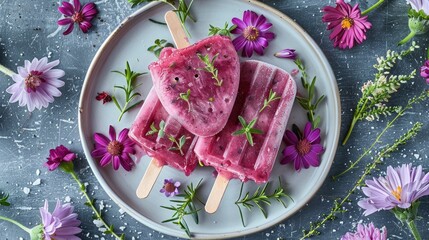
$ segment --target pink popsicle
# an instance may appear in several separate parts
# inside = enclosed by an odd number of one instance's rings
[[[251,60],[241,63],[241,76],[239,89],[235,104],[228,122],[223,130],[215,136],[206,138],[199,138],[194,150],[200,160],[206,165],[213,166],[219,173],[218,178],[215,185],[218,184],[218,179],[223,183],[225,188],[230,178],[237,178],[243,181],[253,180],[257,183],[263,183],[268,181],[277,156],[296,93],[296,86],[295,82],[289,74],[285,71],[272,65],[258,61]],[[242,116],[248,123],[254,119],[258,119],[253,128],[261,130],[264,134],[253,134],[254,145],[251,146],[244,135],[233,136],[232,133],[242,128],[237,116]],[[271,104],[260,112],[264,104],[264,100],[268,98],[270,91],[274,92],[281,98],[271,102]],[[220,202],[219,193],[216,193],[217,201]],[[217,208],[216,206],[208,212],[214,212]],[[213,191],[209,197],[208,204],[212,198]]]

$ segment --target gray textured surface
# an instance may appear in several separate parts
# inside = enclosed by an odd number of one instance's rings
[[[83,200],[75,183],[66,175],[60,172],[49,173],[42,165],[50,149],[63,143],[79,154],[76,168],[81,179],[89,185],[89,194],[105,204],[103,212],[107,221],[118,227],[125,226],[124,232],[129,239],[176,239],[147,228],[125,214],[121,214],[118,208],[103,191],[86,163],[80,143],[77,124],[77,110],[80,91],[86,70],[98,48],[114,28],[133,11],[125,0],[101,0],[97,2],[100,11],[89,34],[85,34],[76,31],[65,37],[60,33],[48,38],[57,28],[56,22],[60,15],[57,10],[58,1],[20,0],[14,1],[0,0],[0,62],[14,71],[26,59],[47,56],[52,60],[61,59],[60,68],[66,71],[64,94],[46,109],[30,113],[24,108],[8,103],[9,95],[4,91],[13,81],[1,74],[0,89],[0,191],[10,193],[11,208],[0,207],[0,215],[8,216],[30,226],[39,223],[39,209],[45,198],[71,199],[82,221],[83,232],[80,236],[84,239],[111,238],[100,233],[92,222],[90,210],[83,205]],[[363,82],[373,78],[373,66],[376,56],[384,55],[387,49],[398,49],[395,44],[408,32],[405,0],[387,1],[381,8],[369,15],[373,25],[364,44],[351,50],[341,51],[333,48],[321,19],[320,7],[336,1],[286,0],[265,0],[264,2],[280,10],[294,19],[311,35],[325,53],[332,66],[338,81],[341,97],[343,122],[341,138],[344,134],[352,116],[352,111],[359,96],[359,88]],[[360,174],[360,170],[345,176],[338,182],[327,181],[306,207],[280,225],[240,239],[296,239],[301,236],[301,230],[309,228],[309,222],[314,221],[331,206],[335,198],[343,196]],[[406,163],[422,164],[427,172],[429,168],[428,157],[429,131],[427,123],[428,104],[424,103],[417,106],[396,124],[395,128],[382,140],[388,143],[418,120],[424,123],[423,131],[416,139],[390,158],[385,160],[386,164],[396,165]],[[338,215],[338,219],[325,225],[320,236],[313,239],[336,239],[353,228],[358,221],[368,222],[372,221],[378,226],[386,225],[391,239],[411,239],[409,232],[388,212],[380,212],[367,217],[362,216],[362,211],[356,204],[361,194],[352,196],[353,201],[345,206],[348,212]],[[368,145],[368,139],[372,139],[386,125],[386,119],[375,122],[358,124],[348,145],[339,148],[330,174],[338,173]],[[394,97],[393,102],[403,102],[427,86],[418,76],[412,83],[408,84]],[[397,72],[407,72],[419,67],[424,59],[426,50],[422,49],[404,60],[398,68]],[[28,238],[25,233],[8,223],[0,222],[0,239]],[[429,233],[429,202],[426,196],[420,210],[420,216],[424,216],[417,224],[425,240]],[[428,43],[424,37],[417,37],[417,42],[424,47]],[[41,179],[41,185],[32,185],[37,179]],[[24,194],[23,188],[30,188],[30,194]],[[363,8],[368,4],[360,0]]]

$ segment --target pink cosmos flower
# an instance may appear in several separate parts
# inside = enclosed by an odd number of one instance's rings
[[[232,23],[237,26],[237,27],[230,32],[234,34],[239,34],[239,36],[232,41],[237,51],[243,49],[242,54],[243,57],[251,57],[255,51],[258,55],[263,55],[264,49],[268,46],[269,42],[275,38],[275,34],[269,31],[272,26],[271,22],[268,22],[264,15],[259,15],[252,11],[248,10],[243,12],[243,20],[236,18],[232,18]]]
[[[426,83],[429,84],[429,60],[426,60],[423,66],[421,67],[420,72],[421,77],[425,78],[426,79]]]
[[[62,26],[65,25],[69,25],[65,32],[63,32],[64,35],[68,35],[73,31],[75,23],[78,24],[83,33],[87,33],[92,26],[91,21],[98,13],[97,9],[95,4],[91,2],[86,4],[82,8],[79,0],[73,0],[73,5],[69,2],[63,1],[58,9],[64,16],[64,18],[60,19],[57,23]]]
[[[62,95],[58,88],[64,86],[65,83],[58,79],[65,75],[64,71],[59,69],[51,69],[60,63],[58,59],[52,62],[48,62],[48,59],[45,57],[41,59],[34,58],[31,62],[25,59],[25,66],[17,68],[19,74],[13,74],[12,78],[15,83],[5,90],[12,95],[9,102],[19,102],[20,106],[26,106],[31,113],[35,108],[40,109],[47,106],[54,101],[54,97],[58,97]]]
[[[334,42],[334,47],[339,47],[340,49],[353,48],[357,44],[361,44],[366,38],[366,31],[372,27],[371,23],[367,21],[367,16],[361,17],[361,11],[358,4],[353,7],[349,4],[344,2],[344,0],[336,0],[336,7],[327,6],[322,9],[324,13],[321,21],[328,23],[327,30],[332,30],[330,35],[330,39]]]
[[[135,154],[134,143],[128,136],[129,129],[126,128],[121,131],[118,138],[116,138],[116,132],[113,126],[109,126],[109,131],[110,139],[104,135],[100,133],[94,133],[95,147],[91,153],[92,157],[96,158],[100,158],[100,165],[103,167],[112,162],[114,170],[118,170],[120,165],[127,171],[131,171],[134,164],[129,154]]]
[[[371,223],[367,225],[358,223],[357,230],[355,233],[348,232],[340,239],[343,240],[387,240],[387,232],[385,226],[380,229],[377,228]]]
[[[80,237],[74,236],[82,231],[79,227],[81,222],[77,219],[77,214],[73,212],[74,208],[69,203],[61,205],[61,203],[58,199],[54,212],[50,213],[48,207],[48,202],[46,199],[44,207],[40,208],[40,212],[42,220],[43,228],[43,239],[46,240],[62,239],[73,240],[80,240]]]
[[[287,130],[284,137],[284,141],[286,144],[286,146],[282,153],[283,153],[283,158],[280,163],[283,164],[294,163],[294,167],[296,171],[300,171],[303,168],[307,169],[311,166],[316,167],[320,165],[320,161],[319,157],[324,151],[323,146],[319,143],[321,142],[320,133],[320,129],[318,128],[312,130],[312,125],[309,121],[305,126],[303,135],[296,125],[293,126],[293,131]]]
[[[384,177],[374,178],[365,182],[367,186],[362,188],[363,193],[368,197],[357,202],[359,206],[365,209],[364,215],[369,215],[377,211],[384,210],[389,210],[397,207],[403,209],[410,208],[412,204],[420,198],[429,195],[429,173],[425,174],[422,170],[422,166],[414,167],[410,164],[405,164],[400,167],[394,168],[392,166],[388,166],[387,171],[387,176]]]
[[[179,181],[173,181],[173,179],[165,179],[164,182],[164,184],[160,192],[165,194],[166,197],[174,196],[178,194],[179,194],[179,188],[181,184]]]
[[[76,154],[70,151],[69,149],[62,145],[60,145],[54,149],[50,149],[50,154],[48,158],[46,159],[49,160],[45,163],[45,167],[46,165],[50,171],[52,171],[58,168],[62,162],[69,162],[73,161],[76,157]]]

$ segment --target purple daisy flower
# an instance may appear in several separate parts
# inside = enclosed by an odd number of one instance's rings
[[[339,47],[340,49],[353,48],[357,44],[361,44],[366,38],[366,31],[372,27],[371,23],[367,21],[367,16],[361,17],[361,11],[358,4],[353,7],[349,4],[344,2],[344,0],[337,0],[337,4],[335,8],[330,6],[325,6],[322,10],[324,14],[321,21],[328,23],[327,30],[332,30],[330,35],[330,39],[334,42],[334,47]]]
[[[232,18],[232,23],[237,26],[236,28],[231,31],[231,33],[241,35],[236,38],[232,41],[237,51],[243,48],[242,55],[244,57],[251,57],[254,51],[255,52],[260,55],[263,55],[264,49],[268,46],[269,42],[275,38],[275,34],[269,31],[272,26],[271,22],[268,22],[264,15],[259,15],[252,11],[248,10],[243,12],[243,20],[236,18]]]
[[[46,159],[49,160],[45,163],[45,167],[46,165],[50,171],[52,171],[58,168],[62,162],[69,162],[73,161],[76,157],[76,154],[70,151],[69,149],[62,145],[60,145],[54,149],[50,149],[50,154],[48,158]]]
[[[79,0],[74,0],[72,5],[70,0],[70,2],[63,1],[58,9],[64,16],[64,18],[60,19],[57,23],[62,26],[65,25],[69,25],[65,32],[63,32],[64,35],[68,35],[73,31],[75,23],[78,24],[83,33],[87,33],[92,26],[91,21],[98,13],[97,9],[95,4],[91,2],[86,4],[82,8]]]
[[[387,238],[387,231],[385,227],[383,227],[380,229],[377,228],[371,223],[367,225],[358,223],[357,230],[355,233],[348,232],[340,239],[343,240],[364,240],[362,239],[369,240],[386,240]]]
[[[77,219],[77,214],[73,212],[74,208],[69,203],[61,205],[61,203],[58,199],[54,210],[51,214],[48,209],[48,202],[46,199],[44,207],[40,208],[40,212],[42,220],[43,228],[43,239],[47,240],[60,239],[74,240],[78,240],[81,238],[74,236],[82,231],[79,226],[81,222]]]
[[[410,208],[413,203],[421,197],[429,195],[429,173],[425,174],[422,170],[422,166],[414,167],[410,164],[405,164],[400,167],[394,168],[392,166],[388,166],[387,171],[387,176],[384,177],[374,178],[365,182],[367,186],[362,188],[363,193],[368,197],[359,201],[358,204],[361,208],[365,209],[364,215],[369,215],[377,211],[384,210],[389,210],[397,207],[403,209]]]
[[[283,164],[287,164],[293,162],[295,170],[299,171],[303,168],[307,169],[311,166],[316,167],[320,165],[320,161],[319,157],[324,151],[323,146],[319,143],[321,142],[320,133],[320,129],[318,128],[312,130],[312,124],[308,121],[304,129],[304,133],[303,135],[296,125],[293,125],[293,131],[287,130],[284,137],[284,141],[286,144],[286,146],[282,153],[283,153],[283,158],[280,163]]]
[[[6,89],[6,92],[13,94],[9,100],[10,103],[19,102],[20,106],[26,106],[31,113],[35,108],[40,109],[47,106],[54,101],[54,97],[58,97],[62,95],[58,88],[64,86],[65,83],[58,79],[65,75],[64,71],[59,69],[51,69],[60,63],[58,60],[48,63],[48,59],[45,57],[41,59],[34,58],[31,62],[27,60],[25,62],[25,66],[17,68],[19,74],[13,74],[12,78],[15,83]]]
[[[104,135],[100,133],[94,133],[95,147],[91,153],[92,157],[97,158],[101,158],[100,165],[103,167],[112,162],[114,170],[118,170],[120,165],[127,171],[131,171],[134,164],[129,154],[135,154],[134,143],[128,136],[129,129],[126,128],[121,131],[118,138],[116,138],[116,132],[113,126],[110,125],[109,130],[110,139]]]
[[[282,58],[291,59],[295,60],[297,56],[296,52],[295,54],[295,49],[285,49],[283,50],[282,50],[274,54],[274,56],[279,57],[277,58]]]
[[[429,60],[426,60],[424,64],[420,69],[420,73],[421,77],[425,78],[426,79],[426,83],[429,84]]]
[[[174,182],[173,179],[165,179],[164,182],[164,184],[160,192],[165,194],[166,197],[174,196],[178,194],[179,192],[179,188],[181,184],[179,181]]]

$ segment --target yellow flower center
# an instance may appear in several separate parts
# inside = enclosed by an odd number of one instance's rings
[[[250,41],[254,41],[258,38],[259,34],[259,30],[255,27],[253,26],[249,26],[245,28],[243,32],[243,36],[248,40]]]
[[[402,190],[401,186],[398,186],[396,190],[394,190],[391,192],[394,197],[399,201],[401,201],[401,196]]]
[[[343,29],[347,29],[347,30],[351,28],[354,24],[354,20],[348,17],[344,17],[341,23],[341,25]]]

